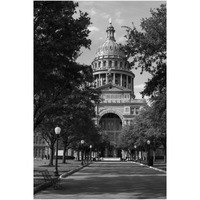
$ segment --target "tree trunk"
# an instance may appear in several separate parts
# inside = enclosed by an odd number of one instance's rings
[[[67,145],[65,143],[63,147],[63,152],[62,163],[67,163],[65,162],[66,160],[65,158],[66,150]]]
[[[50,146],[50,155],[49,166],[53,166],[53,162],[54,152],[54,146]]]
[[[155,163],[156,158],[155,160],[155,150],[153,150],[153,160]]]
[[[164,163],[166,163],[166,144],[163,144],[164,148]]]

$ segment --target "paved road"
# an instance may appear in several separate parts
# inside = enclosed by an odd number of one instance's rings
[[[145,166],[142,166],[137,163],[125,162],[98,162],[90,165],[91,166],[86,167],[61,181],[61,188],[57,189],[49,188],[44,191],[42,191],[35,195],[35,199],[166,199],[166,173],[151,169]]]

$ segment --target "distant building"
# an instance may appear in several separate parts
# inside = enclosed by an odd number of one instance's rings
[[[108,135],[110,141],[110,145],[106,147],[102,153],[100,154],[104,157],[121,157],[125,154],[122,149],[117,149],[118,137],[123,125],[129,124],[133,122],[134,118],[139,112],[140,108],[144,105],[144,99],[135,99],[134,90],[134,81],[135,75],[130,69],[130,65],[124,53],[121,49],[119,44],[117,44],[114,35],[115,31],[110,20],[110,23],[106,31],[107,33],[107,37],[103,45],[98,48],[93,62],[92,63],[93,75],[95,80],[93,84],[95,88],[102,91],[102,96],[103,101],[96,107],[96,116],[95,121],[97,125],[100,125],[106,135]]]
[[[45,158],[45,154],[47,157],[49,154],[49,147],[45,140],[43,139],[41,134],[40,132],[36,132],[35,134],[34,132],[34,158]]]

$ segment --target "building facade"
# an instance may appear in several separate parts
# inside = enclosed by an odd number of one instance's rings
[[[42,159],[46,157],[47,158],[49,157],[49,153],[50,153],[49,147],[47,143],[42,137],[41,133],[39,132],[35,132],[34,135],[34,158],[42,158]]]
[[[116,41],[114,35],[115,31],[113,27],[111,21],[106,31],[107,33],[107,37],[104,43],[99,47],[97,51],[94,59],[91,65],[92,65],[94,80],[93,86],[101,91],[101,95],[102,101],[96,108],[96,116],[95,120],[96,124],[100,126],[104,133],[109,137],[110,145],[106,147],[104,151],[101,153],[102,157],[121,157],[123,153],[122,150],[117,148],[118,140],[119,133],[121,132],[123,125],[127,125],[133,122],[134,118],[139,112],[139,111],[144,104],[144,99],[135,99],[134,90],[134,81],[135,75],[130,69],[130,65],[125,55],[120,46]]]

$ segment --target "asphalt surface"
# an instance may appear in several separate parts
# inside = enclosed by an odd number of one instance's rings
[[[164,172],[153,169],[146,166],[143,166],[137,163],[127,162],[96,162],[65,178],[61,179],[61,186],[59,189],[55,189],[52,187],[45,189],[47,190],[42,191],[35,195],[34,199],[166,199],[166,173]]]

